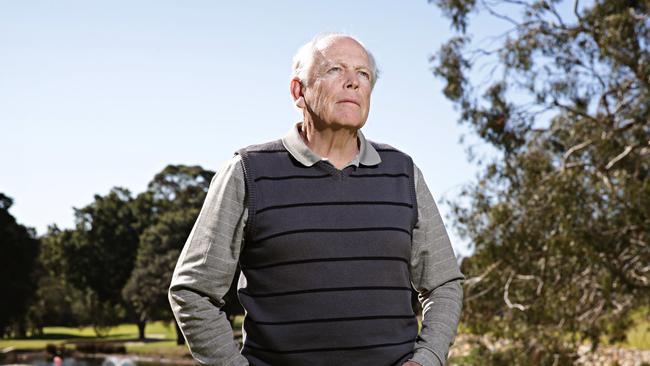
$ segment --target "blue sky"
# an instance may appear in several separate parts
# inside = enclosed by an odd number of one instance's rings
[[[51,223],[70,228],[73,224],[73,207],[81,207],[91,202],[94,194],[106,194],[114,186],[126,187],[135,194],[143,191],[153,176],[168,164],[200,165],[215,171],[240,147],[281,137],[300,117],[291,101],[288,89],[291,59],[297,48],[320,31],[343,31],[358,36],[374,54],[382,72],[373,94],[369,119],[363,130],[367,138],[392,144],[413,156],[436,199],[456,199],[461,185],[472,180],[478,170],[474,163],[469,163],[459,138],[466,129],[457,125],[457,114],[441,92],[443,84],[432,75],[429,59],[450,35],[449,24],[435,6],[423,1],[339,1],[317,2],[295,1],[113,1],[97,2],[61,0],[57,1],[0,1],[0,166],[0,191],[15,199],[11,212],[20,223],[36,228],[41,235]],[[439,205],[456,250],[466,254],[466,246],[451,229],[447,206]]]

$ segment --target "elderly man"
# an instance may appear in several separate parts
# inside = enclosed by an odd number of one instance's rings
[[[293,126],[283,139],[241,149],[214,177],[202,209],[177,263],[169,291],[169,301],[194,358],[202,364],[272,366],[311,365],[443,365],[457,328],[462,300],[461,275],[439,213],[422,175],[409,156],[388,145],[368,141],[360,131],[368,116],[371,93],[378,75],[373,57],[358,40],[344,34],[319,35],[299,50],[294,61],[290,91],[295,104],[302,111],[303,121]],[[237,295],[246,312],[243,328],[243,347],[240,351],[222,308],[223,298],[232,281],[238,262],[242,270]],[[418,336],[418,323],[410,302],[412,285],[418,292],[423,308],[422,328]]]

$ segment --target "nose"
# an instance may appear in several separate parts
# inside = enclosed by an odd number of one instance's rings
[[[355,90],[359,88],[359,77],[356,71],[354,70],[350,70],[346,72],[346,77],[345,88],[348,89],[353,89]]]

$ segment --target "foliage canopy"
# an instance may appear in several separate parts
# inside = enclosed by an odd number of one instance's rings
[[[463,262],[463,270],[467,277],[463,321],[474,331],[519,340],[521,363],[549,364],[573,351],[585,339],[597,346],[601,335],[608,334],[611,341],[619,340],[630,323],[629,312],[650,302],[650,36],[647,1],[599,0],[586,4],[556,0],[434,0],[451,22],[456,35],[445,43],[434,58],[434,74],[445,80],[444,93],[460,111],[460,122],[469,125],[479,138],[497,151],[497,157],[485,165],[478,180],[461,191],[470,204],[452,203],[456,228],[473,243],[475,254]],[[474,41],[471,30],[473,16],[487,16],[506,25],[505,32],[485,40]]]

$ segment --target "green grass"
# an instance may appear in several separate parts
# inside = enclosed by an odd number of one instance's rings
[[[628,333],[626,342],[623,343],[623,346],[633,348],[646,349],[650,349],[650,321],[646,320],[644,324],[640,324],[631,329]]]
[[[73,328],[67,327],[44,327],[44,336],[25,339],[0,339],[0,350],[10,347],[25,349],[44,349],[47,344],[58,344],[79,341],[128,341],[126,347],[128,353],[151,354],[174,356],[181,356],[188,353],[186,345],[177,346],[174,323],[158,322],[147,323],[146,332],[147,342],[139,342],[138,337],[138,330],[135,324],[124,324],[110,328],[106,337],[102,338],[96,337],[94,330],[90,327]],[[650,309],[643,309],[633,315],[635,325],[627,332],[627,341],[618,346],[624,347],[646,349],[650,349]],[[244,316],[238,316],[235,321],[235,330],[240,330]],[[460,324],[459,333],[463,333],[466,329]],[[418,318],[419,329],[421,324]]]
[[[650,308],[646,308],[636,311],[632,316],[634,324],[627,332],[627,340],[620,346],[626,347],[644,349],[650,349]]]
[[[158,322],[147,323],[145,331],[147,342],[139,346],[138,338],[138,330],[136,325],[132,324],[124,324],[110,328],[106,337],[101,338],[97,337],[92,327],[70,328],[72,327],[45,327],[43,336],[25,339],[4,339],[0,340],[0,349],[4,349],[8,347],[12,347],[24,349],[42,349],[48,344],[58,344],[79,341],[126,341],[138,343],[132,347],[134,350],[141,349],[145,351],[150,351],[157,348],[173,348],[177,347],[175,343],[176,338],[175,329],[172,323]],[[131,346],[127,346],[127,350],[130,350]]]
[[[12,347],[20,349],[44,349],[47,344],[58,344],[62,343],[62,340],[6,340],[2,339],[4,340],[0,340],[0,351],[7,348]]]
[[[175,357],[182,357],[190,353],[186,345],[176,345],[176,340],[172,341],[163,341],[152,343],[139,344],[127,345],[127,353],[131,354],[152,355]]]
[[[234,325],[235,329],[241,329],[244,318],[243,314],[235,317]]]

